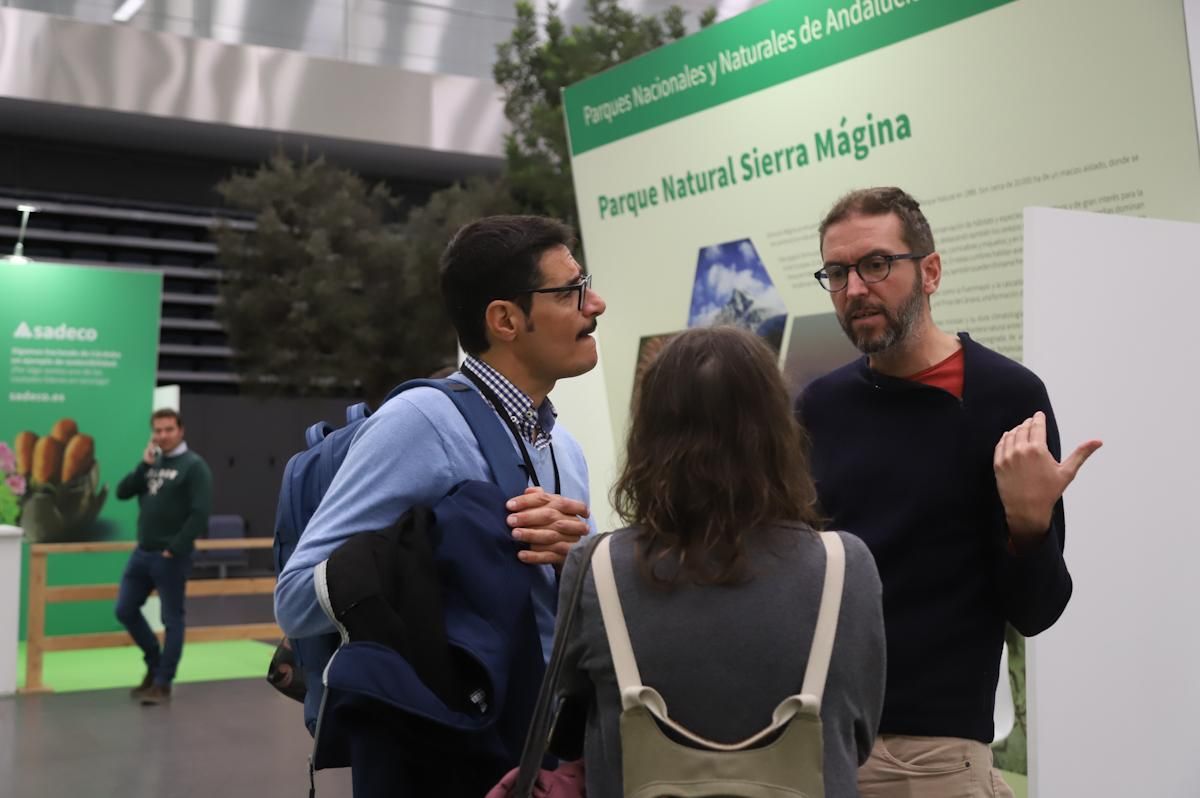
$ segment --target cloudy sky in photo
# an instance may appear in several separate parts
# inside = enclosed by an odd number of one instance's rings
[[[749,238],[702,248],[699,253],[688,323],[688,327],[704,326],[710,323],[728,303],[736,289],[754,300],[754,306],[767,309],[770,315],[785,314],[787,309]]]

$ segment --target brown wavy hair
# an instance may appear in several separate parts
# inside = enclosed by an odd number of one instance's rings
[[[747,579],[746,538],[782,522],[798,522],[817,528],[816,493],[808,462],[806,435],[794,416],[773,351],[756,335],[731,326],[688,330],[671,340],[647,368],[635,396],[624,464],[613,489],[613,504],[624,521],[639,528],[638,558],[643,575],[654,583],[672,585],[686,581],[698,584],[735,584]]]

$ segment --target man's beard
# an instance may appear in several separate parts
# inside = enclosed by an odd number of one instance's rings
[[[922,307],[925,300],[920,270],[917,271],[912,290],[894,314],[883,305],[871,304],[865,299],[847,305],[843,313],[839,316],[839,321],[845,333],[852,343],[862,352],[869,355],[885,352],[908,338],[919,320]],[[885,323],[885,329],[871,338],[871,333],[864,331],[856,334],[852,322],[853,314],[866,309],[874,310],[880,313]]]

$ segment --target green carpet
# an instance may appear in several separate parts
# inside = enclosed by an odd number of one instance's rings
[[[43,683],[56,692],[84,691],[136,686],[146,672],[140,650],[131,645],[126,647],[45,653],[43,668]],[[229,641],[225,642],[192,643],[185,645],[175,682],[181,683],[265,677],[274,649],[273,645],[255,641]],[[25,686],[25,645],[21,642],[18,653],[17,687]]]

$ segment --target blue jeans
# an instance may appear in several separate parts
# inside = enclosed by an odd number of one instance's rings
[[[152,673],[155,684],[167,686],[172,682],[181,656],[184,639],[184,603],[186,583],[191,563],[190,555],[167,558],[160,552],[136,548],[128,561],[121,580],[115,611],[117,617],[143,652],[148,671]],[[157,591],[161,604],[161,617],[165,630],[165,640],[161,650],[156,636],[140,611],[152,589]]]

